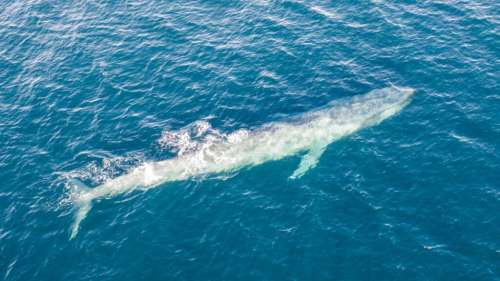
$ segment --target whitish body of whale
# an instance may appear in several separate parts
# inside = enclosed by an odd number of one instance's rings
[[[366,127],[374,125],[397,113],[409,103],[413,94],[413,88],[391,87],[374,90],[366,94],[356,96],[352,98],[334,101],[319,109],[302,114],[286,122],[275,122],[267,124],[253,131],[237,131],[238,138],[228,137],[205,146],[201,149],[166,160],[154,162],[147,162],[133,169],[128,173],[109,180],[103,184],[93,188],[88,188],[76,183],[72,196],[77,210],[71,230],[71,238],[75,237],[78,231],[80,223],[91,209],[92,201],[101,198],[109,198],[116,195],[126,193],[138,188],[145,189],[157,187],[164,183],[184,180],[199,176],[236,171],[244,167],[254,166],[267,162],[302,153],[302,159],[297,169],[291,174],[290,178],[298,178],[315,165],[327,145],[332,142]]]

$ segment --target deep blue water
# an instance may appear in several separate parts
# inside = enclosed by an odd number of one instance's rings
[[[406,1],[400,4],[383,1],[18,1],[3,0],[0,5],[0,280],[409,280],[500,280],[500,5],[498,1]],[[162,142],[165,132],[176,132],[199,120],[208,120],[213,128],[225,133],[294,116],[337,99],[358,95],[393,84],[416,89],[412,103],[395,117],[329,145],[316,167],[298,180],[288,179],[301,158],[291,157],[217,177],[176,182],[146,191],[139,191],[96,202],[75,240],[68,240],[75,210],[68,193],[68,180],[74,177],[94,187],[144,162],[172,158],[176,153]]]

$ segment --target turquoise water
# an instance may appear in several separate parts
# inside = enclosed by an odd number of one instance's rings
[[[500,280],[500,64],[500,5],[495,1],[408,1],[399,4],[382,1],[255,1],[108,1],[1,1],[0,13],[0,280]],[[92,189],[147,162],[171,159],[187,151],[196,151],[217,134],[226,135],[239,130],[257,131],[267,124],[288,120],[337,100],[350,100],[393,85],[415,89],[411,104],[378,125],[360,130],[328,145],[314,168],[295,180],[289,178],[301,161],[300,154],[216,175],[196,177],[96,200],[74,239],[69,240],[76,209],[70,185],[75,178]],[[348,112],[341,118],[352,118],[354,113]]]

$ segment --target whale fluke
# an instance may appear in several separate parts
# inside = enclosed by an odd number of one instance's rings
[[[91,209],[92,205],[92,199],[90,195],[90,188],[80,181],[76,179],[72,179],[69,184],[71,189],[71,196],[74,203],[74,207],[77,209],[74,216],[74,220],[71,229],[70,240],[74,239],[78,232],[80,223],[86,216]]]

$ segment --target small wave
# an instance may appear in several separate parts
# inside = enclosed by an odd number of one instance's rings
[[[332,11],[328,10],[325,8],[318,6],[314,6],[310,7],[311,12],[312,11],[329,19],[334,20],[341,20],[342,18],[341,16],[337,14]]]

